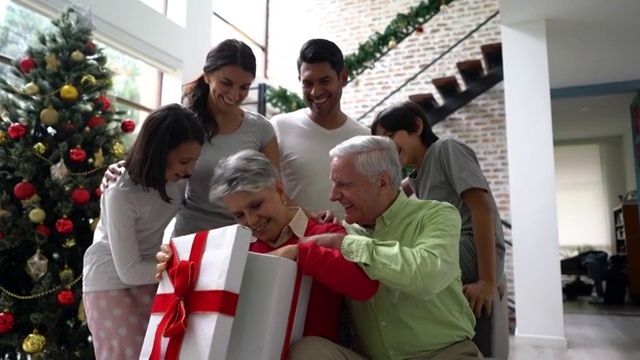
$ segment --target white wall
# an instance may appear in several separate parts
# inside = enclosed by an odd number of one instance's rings
[[[515,299],[517,316],[516,341],[531,345],[566,348],[567,344],[564,332],[556,207],[554,161],[546,25],[545,19],[530,22],[502,25],[505,100],[511,198]]]

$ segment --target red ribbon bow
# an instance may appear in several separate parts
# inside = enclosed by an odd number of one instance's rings
[[[193,313],[211,313],[215,312],[235,317],[238,299],[238,294],[220,290],[193,291],[198,277],[208,234],[208,231],[196,233],[189,260],[179,260],[172,240],[170,244],[173,254],[171,261],[168,265],[168,277],[174,288],[174,293],[156,294],[151,313],[165,313],[157,328],[152,349],[150,360],[161,360],[162,337],[169,338],[164,360],[173,360],[178,359],[185,331],[188,327],[188,314]]]

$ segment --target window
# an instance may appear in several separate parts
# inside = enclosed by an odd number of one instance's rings
[[[123,53],[108,47],[102,44],[97,44],[105,49],[105,53],[107,57],[107,67],[114,71],[112,91],[116,96],[132,102],[137,103],[148,108],[155,108],[159,106],[160,99],[159,92],[161,85],[162,77],[162,73],[158,70],[142,61],[131,57]]]
[[[266,23],[267,5],[266,0],[238,0],[230,2],[213,0],[212,41],[214,45],[226,39],[232,38],[240,40],[246,43],[253,51],[256,57],[257,69],[257,77],[265,77],[266,37]],[[241,12],[237,9],[250,9],[253,11],[245,12]]]
[[[601,147],[597,144],[586,144],[582,145],[571,145],[555,146],[556,191],[557,197],[559,237],[560,248],[565,255],[574,255],[589,248],[611,252],[610,215],[601,157]]]
[[[49,19],[28,9],[6,0],[0,0],[0,76],[1,76],[16,85],[21,85],[21,80],[16,77],[11,73],[10,66],[11,60],[17,58],[22,57],[26,48],[36,40],[34,36],[37,32],[46,29],[50,23]]]
[[[181,26],[185,28],[186,22],[186,7],[187,1],[183,0],[140,0],[141,2],[150,7],[161,14],[165,15],[168,19]]]
[[[115,95],[116,107],[127,111],[126,117],[131,119],[139,125],[146,117],[150,111],[161,104],[164,74],[154,67],[146,63],[103,44],[96,42],[98,46],[104,48],[108,60],[107,67],[114,71],[113,84],[110,95]],[[30,45],[35,44],[35,35],[40,31],[45,31],[51,25],[49,19],[29,9],[7,0],[0,0],[0,75],[20,87],[20,80],[11,73],[10,63],[14,59],[22,57],[26,48]]]

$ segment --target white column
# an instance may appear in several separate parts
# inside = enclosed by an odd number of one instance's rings
[[[183,47],[181,57],[183,61],[182,72],[182,79],[184,83],[192,80],[201,73],[205,62],[206,55],[212,44],[212,0],[189,0],[187,4],[185,37],[182,41]]]
[[[515,300],[516,304],[516,342],[536,346],[566,348],[567,344],[564,332],[564,326],[559,254],[553,141],[549,75],[545,19],[530,22],[502,25],[502,37],[507,140],[508,144],[509,176],[512,222]]]

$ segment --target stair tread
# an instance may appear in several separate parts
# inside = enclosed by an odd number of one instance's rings
[[[440,106],[432,93],[424,93],[422,94],[414,94],[409,96],[409,100],[421,106],[425,112],[429,112],[429,111]]]
[[[459,62],[456,64],[458,69],[465,84],[468,86],[479,79],[480,79],[485,75],[483,66],[481,60],[471,60]]]
[[[450,77],[445,77],[433,79],[432,82],[442,97],[446,99],[450,98],[461,92],[461,88],[456,77],[454,76],[448,76]]]
[[[492,70],[494,68],[502,65],[502,46],[501,41],[497,43],[486,44],[481,46],[481,52],[482,50],[484,60],[488,70]]]
[[[410,101],[416,102],[425,101],[435,101],[435,98],[433,94],[431,93],[428,93],[424,94],[414,94],[409,96]]]
[[[479,69],[483,69],[482,62],[481,60],[470,60],[458,62],[456,65],[459,70],[464,69],[474,69],[478,68]]]

